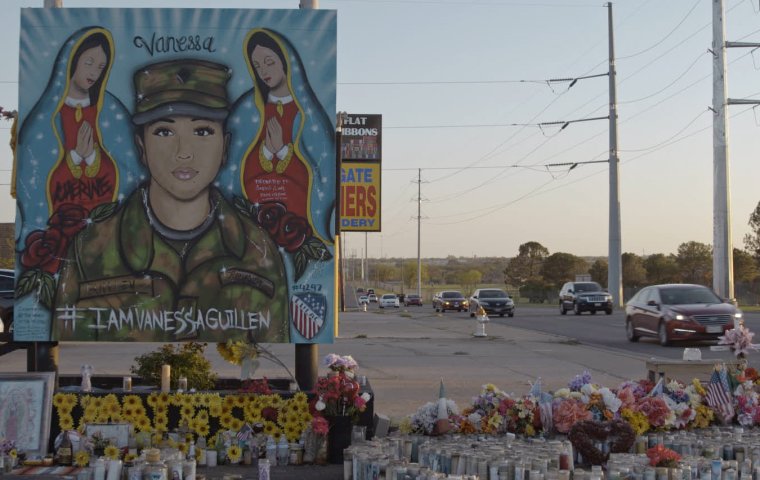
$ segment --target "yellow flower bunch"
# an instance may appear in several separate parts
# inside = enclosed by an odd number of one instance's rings
[[[706,392],[699,379],[695,378],[692,381],[692,385],[693,385],[696,392],[698,394],[703,397],[705,396]]]
[[[77,403],[77,398],[75,394],[55,393],[53,401],[55,407],[56,407],[59,418],[59,425],[62,430],[70,430],[74,428],[74,420],[71,414],[74,407]]]
[[[626,420],[637,435],[640,435],[647,432],[651,428],[647,417],[644,413],[640,412],[634,411],[628,408],[624,408],[621,410],[621,414],[624,420]]]
[[[133,453],[127,453],[124,458],[125,463],[129,462],[133,462],[137,457],[137,454]]]
[[[217,350],[222,358],[233,365],[241,365],[244,359],[254,359],[259,355],[255,345],[241,341],[228,340],[226,343],[217,343]]]
[[[305,394],[298,392],[302,395],[297,395],[290,399],[284,400],[279,409],[278,418],[278,426],[279,426],[289,442],[297,442],[302,433],[309,425],[312,419],[308,409],[308,400]]]
[[[406,434],[410,434],[413,432],[411,418],[407,416],[402,418],[399,424],[398,428],[401,433]]]
[[[89,453],[85,450],[79,450],[75,455],[74,462],[76,466],[80,467],[84,467],[88,466],[90,459]]]
[[[703,404],[699,404],[695,409],[696,415],[690,426],[694,428],[705,428],[710,425],[714,418],[714,411],[708,406]]]

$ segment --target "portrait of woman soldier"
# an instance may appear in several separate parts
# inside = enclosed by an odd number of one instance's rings
[[[58,312],[75,307],[77,318],[54,314],[53,324],[54,338],[62,340],[133,340],[168,341],[190,339],[213,341],[244,339],[260,342],[289,342],[289,326],[287,288],[283,260],[267,232],[237,211],[212,184],[227,159],[230,137],[226,125],[229,109],[227,86],[231,73],[225,65],[201,60],[187,59],[155,63],[138,69],[134,75],[135,107],[132,119],[135,130],[134,140],[141,159],[149,173],[149,179],[131,194],[110,217],[93,223],[77,234],[69,256],[76,260],[64,265],[55,302]]]
[[[292,250],[286,239],[288,232],[301,229],[306,226],[329,244],[328,211],[332,206],[315,205],[313,191],[316,179],[321,179],[320,166],[327,166],[326,159],[334,159],[334,140],[330,121],[310,86],[303,66],[297,52],[282,35],[267,29],[255,29],[248,33],[244,44],[247,64],[254,83],[254,103],[259,115],[255,135],[244,156],[240,174],[243,194],[252,203],[260,205],[270,225],[269,231],[280,245]],[[321,158],[314,153],[320,152]]]
[[[62,204],[71,203],[81,205],[88,212],[98,205],[114,201],[118,190],[118,174],[116,164],[103,145],[98,120],[102,108],[105,88],[113,57],[112,39],[107,31],[97,28],[89,31],[79,39],[68,60],[65,91],[54,114],[55,125],[61,129],[57,133],[61,147],[58,160],[48,176],[47,187],[50,212],[56,211]]]

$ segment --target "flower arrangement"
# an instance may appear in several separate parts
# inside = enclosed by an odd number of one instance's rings
[[[758,345],[751,343],[755,333],[752,332],[741,322],[738,326],[725,332],[725,334],[719,337],[718,345],[727,345],[737,358],[744,358],[750,351],[758,349]]]
[[[399,428],[402,433],[410,433],[432,435],[438,416],[438,404],[435,402],[428,402],[418,408],[415,413],[402,419]],[[446,399],[446,407],[449,418],[456,427],[454,428],[459,431],[462,419],[459,415],[459,410],[455,402],[450,399]]]
[[[317,381],[314,391],[315,396],[314,409],[324,415],[331,416],[338,416],[345,415],[354,417],[365,410],[367,401],[371,398],[368,393],[360,393],[360,384],[344,371],[339,371],[337,374],[326,377],[320,377]]]
[[[649,459],[650,465],[656,467],[667,467],[669,468],[676,467],[681,459],[681,456],[676,452],[668,448],[661,444],[654,446],[646,451],[646,454]]]
[[[17,456],[17,451],[15,441],[6,439],[0,438],[0,455],[7,455],[15,459]]]
[[[350,355],[342,356],[333,353],[326,355],[323,359],[323,365],[333,372],[341,373],[345,373],[350,377],[354,376],[358,367],[358,364]]]
[[[311,423],[311,428],[313,432],[317,435],[322,436],[327,436],[329,429],[329,424],[325,418],[321,416],[314,416]]]

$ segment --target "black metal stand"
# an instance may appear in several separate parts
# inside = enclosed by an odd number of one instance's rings
[[[314,390],[318,376],[318,358],[319,344],[295,344],[295,378],[301,390],[306,392]]]

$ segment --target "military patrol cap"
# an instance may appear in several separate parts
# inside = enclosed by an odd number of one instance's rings
[[[135,109],[132,120],[135,125],[142,125],[167,116],[177,115],[195,116],[223,122],[229,112],[229,105],[226,86],[231,74],[229,68],[217,63],[195,59],[183,59],[157,63],[145,66],[134,74],[134,85],[136,98]]]

